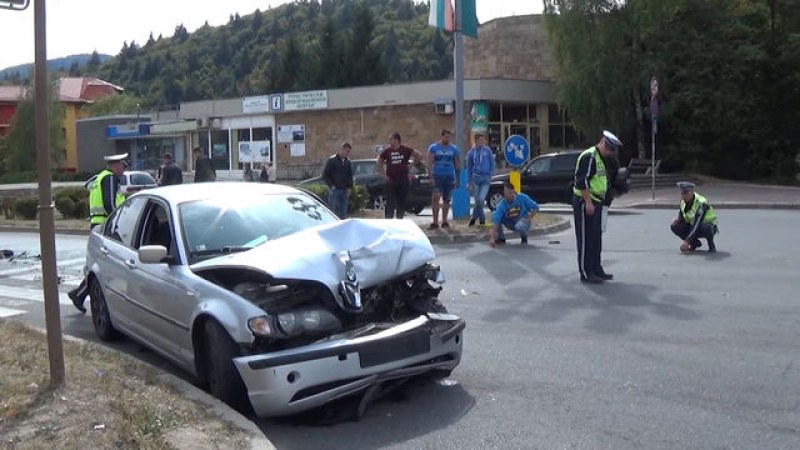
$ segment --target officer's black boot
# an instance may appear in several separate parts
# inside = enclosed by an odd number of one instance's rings
[[[716,251],[716,249],[713,236],[712,236],[707,239],[709,248],[708,251],[710,253],[715,253]]]

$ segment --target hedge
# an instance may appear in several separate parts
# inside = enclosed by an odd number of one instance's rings
[[[54,195],[55,207],[65,219],[83,219],[89,217],[89,210],[88,199],[89,191],[83,187],[65,187],[54,190]]]
[[[14,203],[14,211],[17,217],[26,220],[33,220],[37,217],[39,202],[38,198],[34,196],[29,196],[16,199]]]
[[[352,189],[348,204],[348,213],[354,213],[363,210],[368,204],[369,194],[366,188],[357,184],[354,189]],[[328,202],[328,186],[321,184],[311,184],[309,185],[298,186],[309,191],[310,191],[319,197],[327,206]]]

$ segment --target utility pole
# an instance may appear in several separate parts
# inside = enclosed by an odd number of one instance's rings
[[[454,75],[456,88],[455,121],[454,131],[456,139],[456,145],[460,151],[460,159],[461,175],[466,174],[466,145],[464,121],[464,93],[463,52],[464,41],[463,37],[462,4],[462,0],[455,0],[454,17]],[[463,218],[469,216],[469,193],[463,188],[463,193],[459,191],[464,187],[468,181],[464,176],[459,176],[461,186],[457,186],[458,192],[454,192],[452,213],[454,218]]]
[[[65,370],[60,312],[55,246],[54,219],[54,208],[51,191],[50,125],[49,112],[49,83],[47,71],[46,30],[46,0],[34,0],[35,66],[34,72],[35,94],[35,122],[37,162],[39,185],[39,212],[41,261],[43,286],[51,386],[61,386],[65,380]]]

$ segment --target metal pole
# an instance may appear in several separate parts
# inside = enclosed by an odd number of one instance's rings
[[[46,30],[46,9],[45,0],[34,0],[35,54],[35,122],[37,162],[39,185],[39,211],[41,262],[49,361],[51,386],[63,385],[65,378],[65,370],[60,313],[55,246],[54,223],[54,208],[51,192],[50,139],[49,102],[48,95],[49,82],[47,73]]]
[[[651,190],[652,200],[655,201],[655,142],[657,121],[653,117],[651,124]]]
[[[455,122],[454,131],[456,139],[456,144],[460,152],[460,159],[461,175],[466,174],[466,145],[464,121],[464,101],[463,50],[464,42],[462,30],[462,14],[461,12],[462,4],[461,0],[455,0],[454,19],[454,74],[456,89]],[[461,192],[454,194],[452,214],[454,218],[464,218],[469,215],[469,194],[464,188],[463,197]],[[465,176],[460,176],[460,185],[465,187],[468,181]]]

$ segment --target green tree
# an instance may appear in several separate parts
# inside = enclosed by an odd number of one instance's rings
[[[331,16],[323,16],[321,23],[317,45],[318,71],[315,78],[315,85],[320,88],[332,88],[341,86],[342,80],[343,58],[341,38],[340,34],[337,32],[334,20]]]
[[[98,100],[87,108],[87,112],[90,117],[124,114],[133,114],[141,112],[143,103],[139,97],[129,94],[118,94],[104,97]]]
[[[16,112],[11,121],[11,129],[6,138],[9,155],[9,161],[8,168],[12,171],[30,171],[36,168],[37,155],[36,150],[35,115],[35,104],[34,97],[35,87],[32,86],[26,98],[18,104]],[[50,152],[51,160],[54,164],[58,162],[57,157],[64,144],[61,128],[61,119],[63,115],[63,107],[55,97],[52,83],[48,91],[48,98],[50,130]]]
[[[382,84],[387,80],[387,72],[382,57],[383,51],[379,50],[373,42],[375,27],[373,15],[368,3],[363,0],[357,3],[352,29],[346,44],[344,58],[346,69],[343,75],[343,80],[346,86],[356,86]]]

